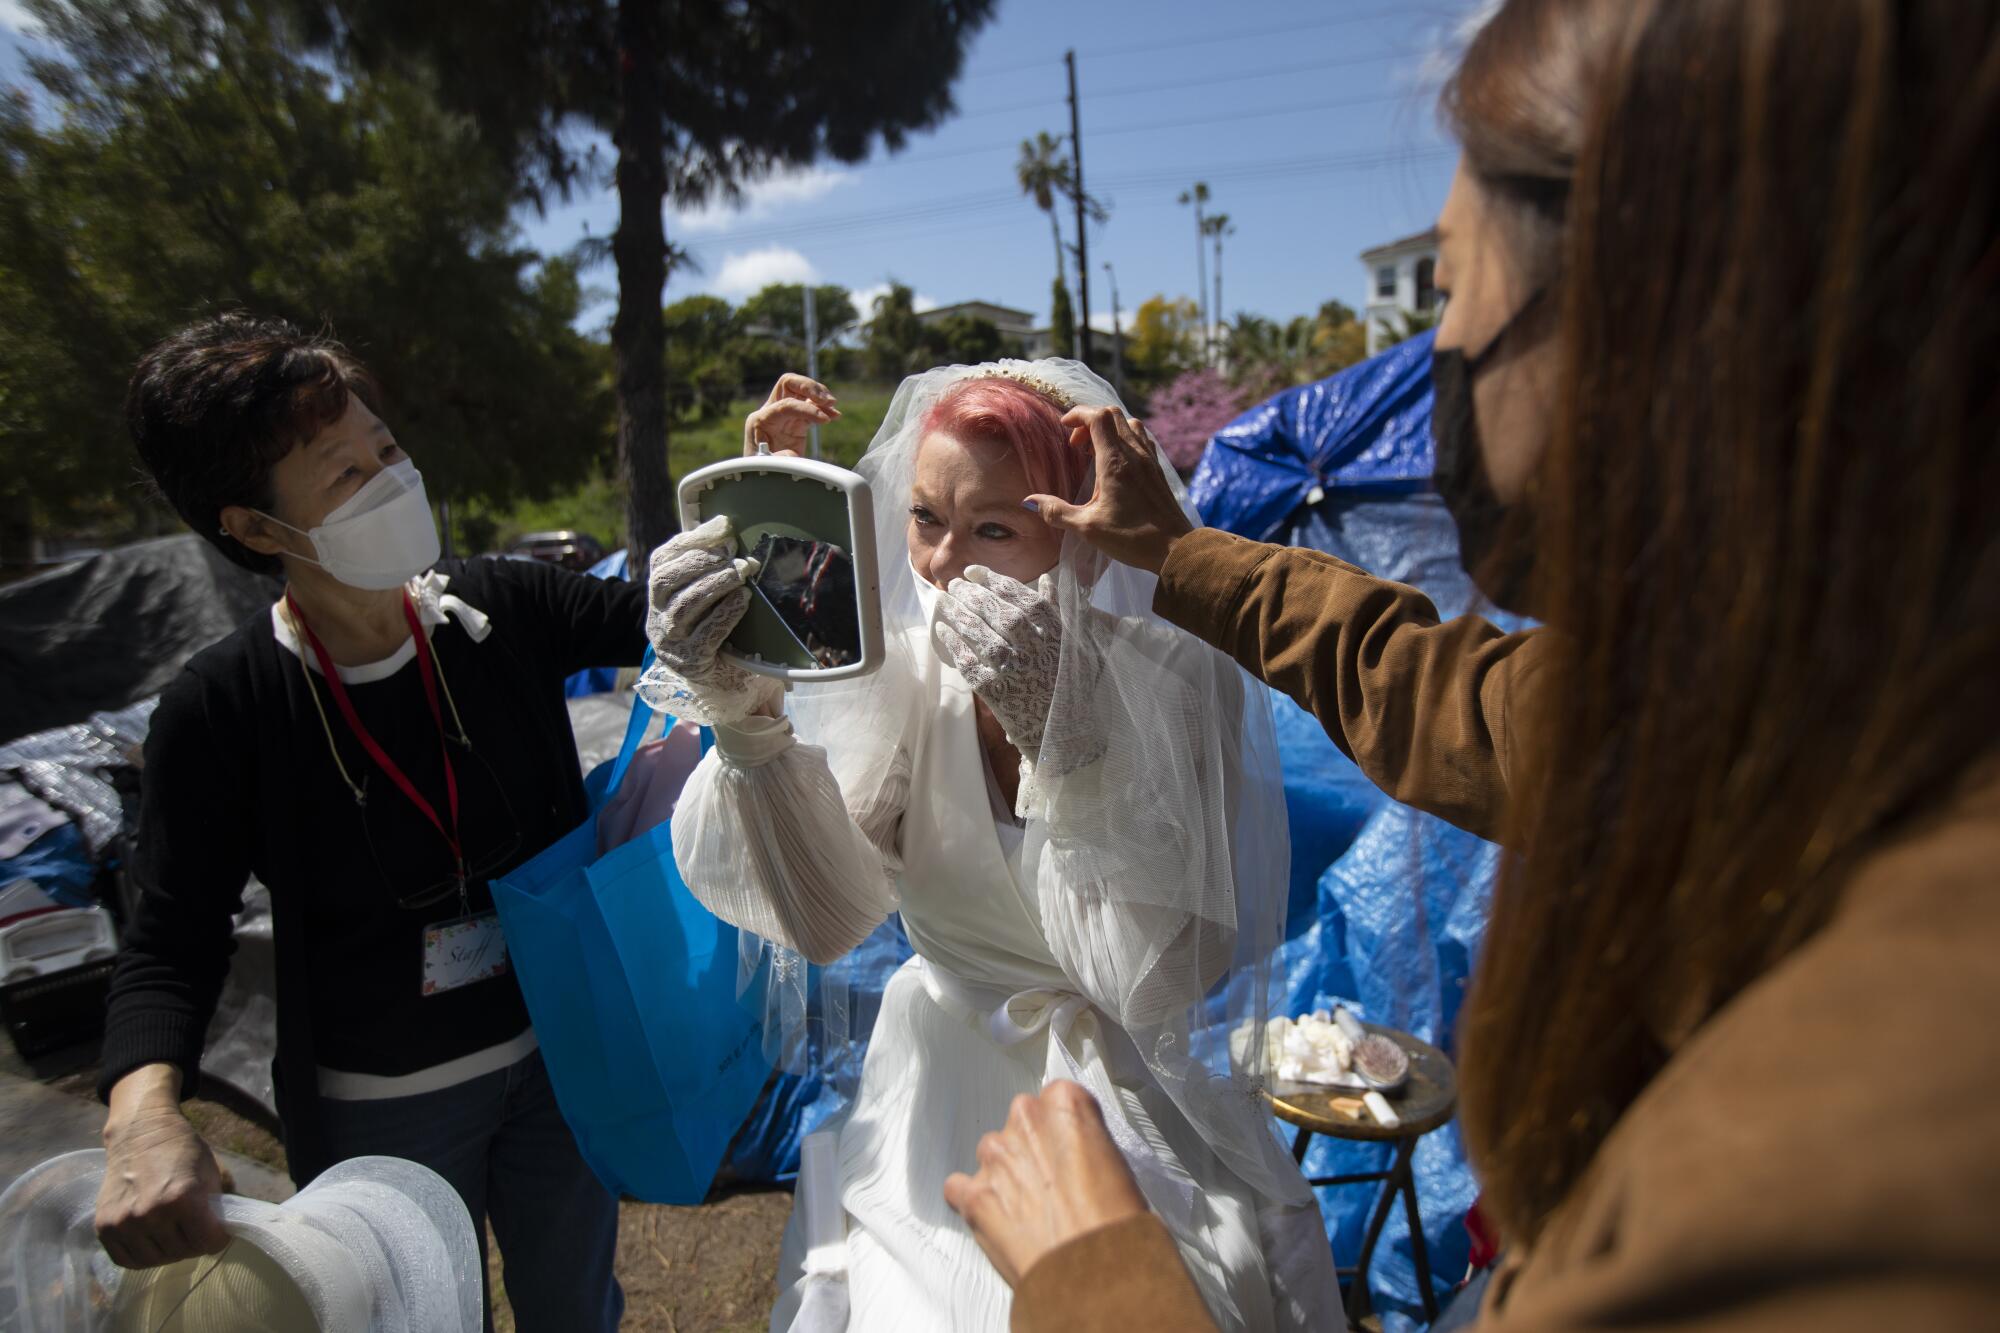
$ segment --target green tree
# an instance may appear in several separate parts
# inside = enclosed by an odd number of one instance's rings
[[[1055,281],[1059,286],[1067,281],[1064,247],[1057,211],[1058,204],[1071,195],[1072,182],[1070,161],[1061,155],[1062,139],[1040,130],[1034,139],[1022,141],[1015,169],[1016,180],[1023,194],[1032,199],[1036,207],[1047,214],[1051,227],[1056,266]]]
[[[1301,315],[1282,325],[1263,317],[1243,312],[1227,330],[1227,356],[1230,381],[1242,391],[1246,401],[1259,401],[1282,389],[1310,382],[1318,377],[1314,341],[1316,321]]]
[[[1329,322],[1323,306],[1321,318],[1316,322],[1313,341],[1316,373],[1322,377],[1359,363],[1367,357],[1365,325],[1349,311],[1345,320]],[[1347,310],[1337,302],[1331,304]]]
[[[988,320],[964,314],[956,314],[927,329],[930,337],[927,341],[938,362],[970,365],[996,360],[1010,351],[997,325]]]
[[[1320,326],[1335,327],[1356,321],[1358,317],[1356,311],[1345,303],[1336,299],[1323,302],[1319,308],[1316,321]]]
[[[669,409],[676,419],[703,421],[730,407],[748,377],[744,363],[744,343],[738,311],[722,298],[709,295],[693,295],[667,306],[664,311],[666,384]]]
[[[672,533],[676,525],[665,421],[662,295],[670,258],[662,205],[704,203],[770,171],[821,160],[859,161],[878,139],[894,151],[910,131],[935,125],[952,110],[951,91],[968,41],[992,13],[994,0],[857,0],[837,6],[814,0],[678,0],[485,0],[480,4],[366,0],[290,0],[315,16],[317,36],[343,59],[365,69],[425,65],[445,104],[470,113],[490,141],[519,166],[522,186],[539,198],[601,172],[602,163],[577,151],[570,127],[586,122],[611,136],[621,217],[609,250],[618,270],[618,309],[612,325],[621,469],[629,487],[630,542],[640,550]]]
[[[908,286],[892,281],[887,292],[875,298],[866,336],[865,359],[869,375],[876,380],[897,380],[922,368],[927,354],[926,329],[914,310],[914,293]]]
[[[1077,326],[1076,316],[1066,284],[1059,280],[1053,285],[1050,326],[1053,355],[1068,356],[1072,354]]]
[[[1134,315],[1126,357],[1128,371],[1145,386],[1156,386],[1199,364],[1201,353],[1199,337],[1200,313],[1197,304],[1189,298],[1170,300],[1163,295],[1155,295],[1142,303]]]
[[[782,339],[803,346],[805,336],[803,288],[802,284],[771,284],[746,300],[740,310],[740,323],[746,331],[771,330]],[[817,335],[823,341],[854,324],[859,317],[848,290],[840,285],[822,284],[814,288]]]
[[[804,287],[800,284],[770,284],[748,299],[740,310],[738,322],[743,332],[741,358],[749,384],[764,385],[786,371],[806,371],[807,363],[804,311]],[[840,357],[829,341],[854,327],[858,316],[848,289],[826,283],[814,287],[816,336],[821,346],[819,370],[822,379],[835,375]]]
[[[260,0],[158,0],[139,7],[112,0],[31,1],[58,55],[28,63],[33,85],[0,100],[0,416],[8,466],[0,469],[0,507],[19,524],[99,523],[150,531],[165,521],[132,483],[135,465],[120,413],[124,383],[140,350],[202,311],[239,306],[334,330],[377,371],[397,433],[421,462],[434,498],[533,496],[573,483],[609,452],[607,368],[595,348],[571,329],[583,301],[575,266],[518,248],[512,224],[513,178],[464,118],[443,112],[421,86],[395,76],[339,82],[309,57],[290,24]]]

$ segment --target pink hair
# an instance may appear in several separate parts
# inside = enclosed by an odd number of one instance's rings
[[[988,440],[1008,444],[1020,460],[1031,492],[1080,503],[1089,500],[1092,487],[1092,453],[1072,446],[1061,422],[1062,411],[1042,392],[1013,380],[993,377],[967,379],[945,391],[923,420],[923,435],[938,430],[963,440]]]

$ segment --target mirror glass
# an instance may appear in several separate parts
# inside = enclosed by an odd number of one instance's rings
[[[790,637],[797,652],[821,668],[836,668],[860,661],[862,651],[856,583],[852,559],[846,550],[831,542],[765,532],[751,553],[761,567],[752,587],[757,598]]]

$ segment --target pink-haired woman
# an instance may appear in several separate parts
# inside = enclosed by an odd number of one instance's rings
[[[1004,1330],[1012,1296],[943,1196],[946,1177],[976,1167],[980,1138],[1003,1127],[1013,1101],[1063,1077],[1091,1087],[1222,1328],[1295,1329],[1334,1299],[1332,1265],[1310,1193],[1243,1086],[1258,1072],[1229,1060],[1227,1032],[1266,1016],[1266,959],[1282,935],[1288,844],[1267,698],[1227,658],[1151,615],[1153,576],[1101,561],[1036,518],[1037,502],[1087,498],[1093,487],[1090,450],[1073,445],[1077,410],[1118,406],[1115,392],[1080,364],[1052,360],[940,368],[905,381],[860,468],[874,491],[888,664],[861,682],[783,690],[716,652],[749,603],[721,524],[686,533],[653,556],[650,631],[659,659],[639,688],[662,709],[714,725],[717,745],[690,780],[675,816],[676,859],[695,894],[743,933],[770,986],[770,1033],[795,1054],[802,1025],[824,1022],[813,1050],[838,1077],[843,1035],[838,962],[896,912],[915,955],[886,986],[859,1078],[820,1163],[808,1160],[784,1249],[773,1329]],[[832,395],[814,381],[787,375],[746,423],[746,449],[796,450],[808,427],[838,415]],[[837,983],[809,1005],[802,956]]]

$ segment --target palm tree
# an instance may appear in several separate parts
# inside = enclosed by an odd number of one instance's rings
[[[1214,252],[1214,303],[1212,309],[1214,321],[1218,325],[1222,324],[1223,298],[1222,255],[1224,238],[1235,231],[1228,214],[1216,213],[1208,216],[1203,223],[1203,231],[1213,238]]]
[[[1381,325],[1391,344],[1404,342],[1436,327],[1442,315],[1441,308],[1435,306],[1428,310],[1417,312],[1398,309],[1392,317],[1393,322]]]
[[[1205,182],[1198,181],[1188,190],[1179,195],[1179,204],[1194,205],[1197,243],[1197,305],[1200,310],[1202,359],[1205,365],[1209,359],[1210,328],[1214,318],[1219,318],[1219,312],[1212,314],[1207,309],[1207,283],[1204,239],[1206,235],[1204,208],[1210,197],[1209,188]]]
[[[1063,255],[1064,250],[1056,207],[1059,200],[1074,196],[1070,161],[1061,155],[1062,139],[1041,130],[1033,140],[1023,140],[1016,168],[1016,178],[1024,195],[1030,196],[1036,207],[1049,214],[1057,265],[1056,280],[1059,285],[1066,282],[1066,267]]]

